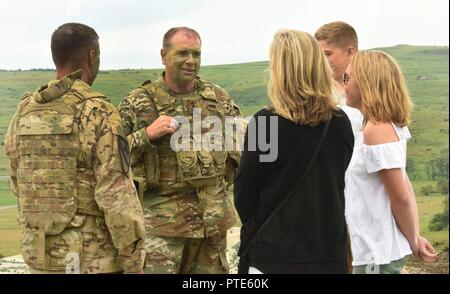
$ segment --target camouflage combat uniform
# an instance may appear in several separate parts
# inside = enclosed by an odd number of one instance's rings
[[[149,143],[144,129],[162,115],[188,117],[191,128],[191,140],[193,127],[193,109],[197,108],[201,109],[201,117],[216,116],[224,122],[224,116],[236,116],[241,118],[240,110],[233,102],[227,92],[218,86],[197,78],[195,84],[193,94],[176,94],[165,83],[163,75],[154,82],[145,83],[139,88],[131,92],[121,103],[118,108],[126,129],[131,150],[131,161],[134,178],[139,190],[144,191],[143,204],[147,237],[145,243],[147,254],[144,271],[151,273],[226,273],[228,269],[225,253],[226,247],[226,232],[235,222],[234,210],[227,193],[226,181],[232,179],[240,158],[240,153],[236,151],[172,151],[170,144],[170,134]],[[206,133],[210,130],[202,128],[201,133]],[[223,134],[223,128],[219,131]]]
[[[22,256],[34,273],[107,273],[124,271],[135,272],[142,270],[145,256],[144,244],[145,232],[143,214],[129,169],[129,149],[120,116],[114,106],[104,100],[104,95],[92,91],[89,85],[80,80],[82,74],[80,70],[59,80],[52,81],[35,92],[25,94],[10,124],[5,140],[5,150],[10,160],[11,172],[11,189],[18,198],[19,222],[24,228],[22,239]]]

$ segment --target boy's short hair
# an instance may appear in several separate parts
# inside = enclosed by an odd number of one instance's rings
[[[328,23],[319,28],[316,32],[314,36],[319,41],[325,40],[326,41],[334,44],[339,47],[343,47],[351,45],[358,51],[358,38],[355,29],[347,23],[340,21]]]

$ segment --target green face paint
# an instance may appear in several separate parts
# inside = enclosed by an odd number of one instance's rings
[[[194,38],[183,34],[176,34],[172,39],[170,48],[165,50],[165,53],[163,57],[163,62],[166,67],[166,76],[177,85],[186,85],[194,81],[200,69],[201,59],[201,44],[198,38]]]

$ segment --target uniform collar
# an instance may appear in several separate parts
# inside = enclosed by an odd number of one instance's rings
[[[161,75],[156,81],[156,82],[160,84],[163,89],[173,96],[178,95],[182,94],[181,93],[177,93],[172,90],[166,83],[164,77],[166,72],[164,70]],[[197,76],[194,82],[194,86],[193,93],[201,92],[204,89],[202,81],[201,83],[201,78],[198,76]]]
[[[80,68],[79,70],[75,71],[59,80],[54,80],[49,82],[48,84],[41,87],[33,94],[34,100],[38,103],[46,103],[60,97],[69,91],[73,84],[77,80],[81,81],[82,71]]]

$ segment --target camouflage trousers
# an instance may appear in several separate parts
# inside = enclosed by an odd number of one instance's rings
[[[226,260],[226,233],[225,235],[206,238],[192,238],[174,237],[152,236],[147,235],[145,242],[146,254],[146,258],[144,268],[144,273],[159,274],[228,274],[228,264]]]
[[[30,274],[78,274],[80,273],[75,273],[63,271],[55,271],[41,270],[37,269],[29,268],[30,272]],[[109,273],[102,273],[105,274],[120,274],[123,272],[111,272]]]
[[[41,270],[37,269],[29,268],[30,272],[30,274],[66,274],[66,271],[55,271]]]

